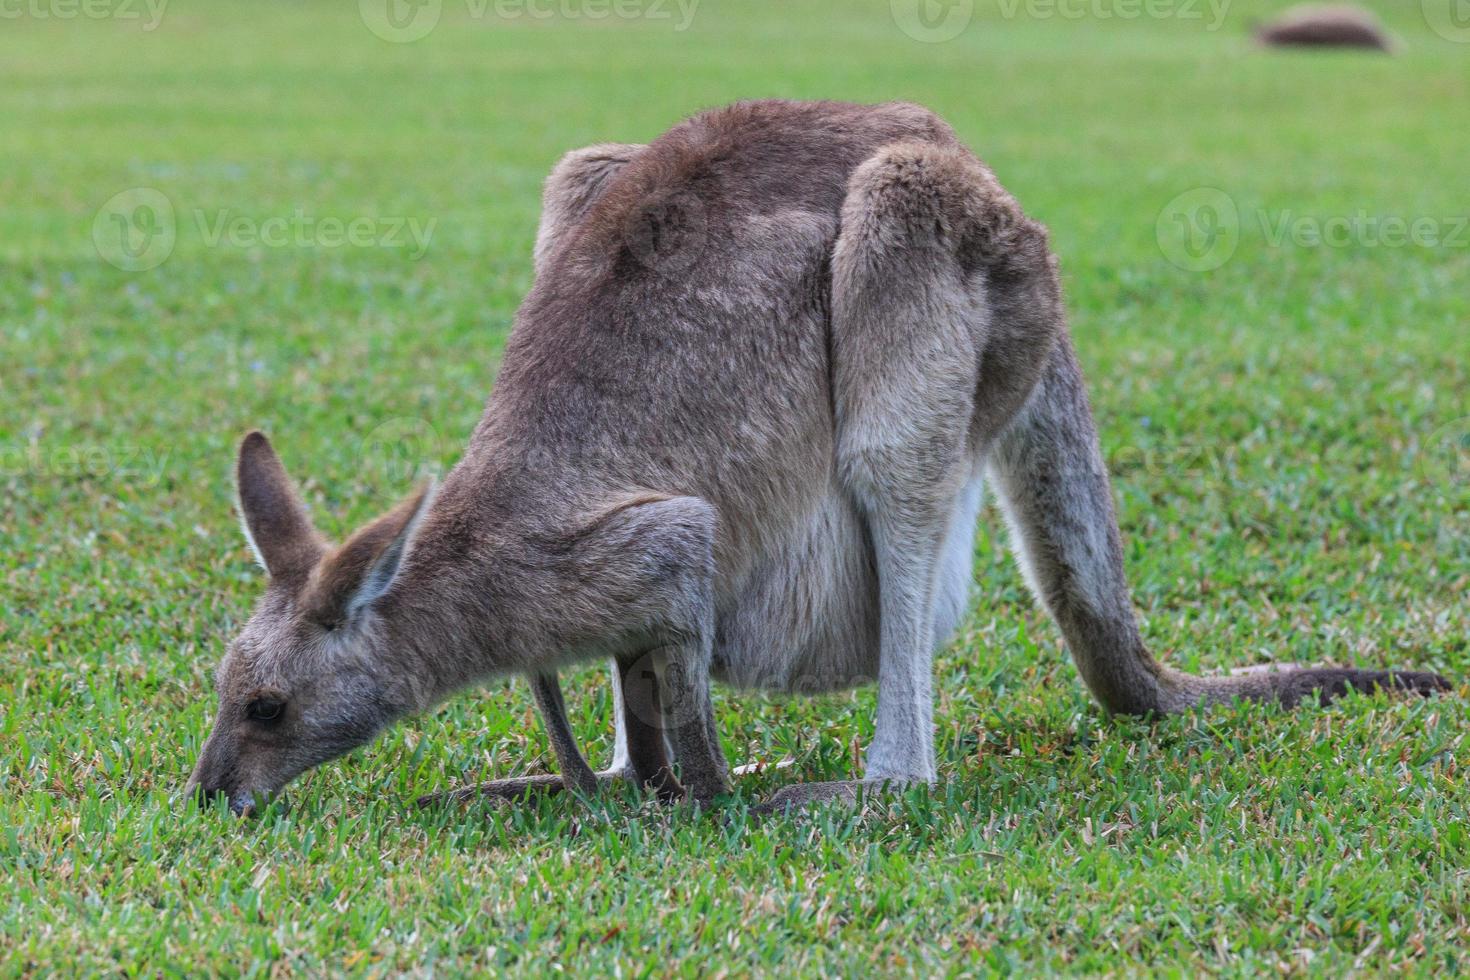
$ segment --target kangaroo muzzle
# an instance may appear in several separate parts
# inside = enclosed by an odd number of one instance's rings
[[[211,806],[223,795],[231,812],[238,816],[249,816],[255,811],[258,793],[245,786],[238,764],[232,753],[221,751],[212,736],[206,744],[185,788],[185,800],[192,798],[201,809]]]

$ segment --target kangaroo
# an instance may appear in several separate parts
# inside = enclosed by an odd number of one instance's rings
[[[871,785],[935,780],[931,659],[964,613],[983,480],[998,494],[1028,583],[1059,625],[1085,684],[1110,712],[1171,713],[1239,697],[1293,703],[1381,686],[1427,693],[1448,686],[1434,673],[1330,668],[1218,677],[1184,675],[1153,660],[1134,621],[1111,494],[1044,227],[1031,220],[942,119],[914,104],[747,102],[693,116],[648,145],[598,145],[568,154],[549,175],[534,256],[535,283],[518,312],[495,385],[463,457],[436,491],[426,487],[336,547],[321,538],[266,437],[252,432],[240,446],[236,475],[244,532],[269,577],[262,597],[218,670],[219,712],[191,779],[199,794],[245,813],[303,771],[368,741],[393,721],[494,674],[529,676],[562,774],[500,781],[473,791],[503,797],[633,779],[668,799],[708,803],[731,786],[710,703],[710,677],[737,687],[808,693],[878,682],[877,719],[862,778]],[[556,676],[559,667],[596,657],[612,661],[618,734],[612,767],[593,773],[573,740]],[[860,781],[788,785],[768,802],[773,808],[855,796]]]

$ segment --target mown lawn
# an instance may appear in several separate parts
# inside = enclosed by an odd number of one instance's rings
[[[1067,8],[990,1],[954,40],[925,44],[900,30],[888,4],[751,2],[636,3],[609,17],[591,0],[544,20],[506,4],[445,0],[435,29],[410,44],[380,39],[355,3],[175,0],[152,29],[144,4],[65,19],[66,0],[27,0],[0,31],[0,974],[548,971],[625,975],[777,973],[1448,971],[1470,967],[1470,710],[1470,229],[1470,47],[1433,32],[1446,6],[1382,0],[1379,11],[1406,44],[1399,57],[1263,54],[1245,42],[1245,23],[1276,8],[1261,1],[1156,6],[1161,15],[1126,18],[1127,0]],[[181,805],[179,795],[212,713],[211,671],[261,584],[232,515],[229,459],[241,432],[266,428],[303,482],[323,527],[338,535],[410,487],[416,466],[451,465],[476,419],[516,304],[528,285],[540,181],[560,152],[598,140],[645,140],[696,108],[754,96],[914,99],[943,112],[1053,234],[1112,467],[1139,612],[1157,652],[1196,671],[1288,660],[1434,668],[1456,679],[1456,694],[1415,704],[1377,696],[1291,714],[1249,706],[1149,723],[1105,718],[1085,694],[1053,628],[1025,594],[992,515],[978,538],[975,597],[963,633],[939,660],[941,785],[871,809],[749,825],[738,802],[709,819],[627,798],[416,811],[415,795],[551,762],[523,683],[497,680],[299,782],[264,818],[244,823]],[[740,782],[747,803],[791,779],[845,776],[871,732],[873,692],[792,702],[722,690],[717,705],[731,762],[794,760],[793,767]],[[601,672],[575,677],[576,725],[595,756],[606,756],[611,726]]]

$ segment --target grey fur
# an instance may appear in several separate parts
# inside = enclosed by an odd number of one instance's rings
[[[279,463],[258,435],[241,448],[241,508],[272,577],[264,599],[221,668],[221,712],[195,775],[202,792],[226,791],[239,810],[352,740],[323,741],[296,716],[353,719],[359,743],[396,717],[496,673],[530,675],[566,778],[503,781],[484,790],[501,797],[564,784],[586,791],[611,779],[635,778],[671,798],[711,799],[729,786],[709,696],[710,676],[736,686],[805,693],[879,681],[878,719],[865,777],[876,783],[935,779],[930,659],[962,615],[983,472],[997,486],[1034,588],[1059,623],[1086,683],[1110,710],[1160,713],[1237,695],[1295,701],[1305,692],[1385,685],[1438,688],[1435,675],[1350,671],[1201,679],[1163,669],[1145,651],[1132,616],[1108,482],[1062,312],[1060,285],[1044,234],[941,120],[916,105],[756,102],[700,114],[646,146],[603,145],[567,155],[548,179],[532,290],[519,312],[494,390],[467,450],[419,521],[406,504],[333,550],[312,531]],[[559,666],[600,656],[614,662],[620,736],[613,767],[595,775],[576,752],[555,678]],[[267,687],[288,704],[286,718],[264,731],[244,707]],[[772,805],[855,796],[851,783],[788,787]],[[393,547],[402,553],[386,585],[367,572]]]

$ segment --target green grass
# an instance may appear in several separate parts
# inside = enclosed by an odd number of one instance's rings
[[[1398,58],[1261,53],[1244,41],[1245,22],[1275,8],[1257,0],[1230,5],[1220,30],[1186,19],[1010,16],[991,2],[955,41],[920,44],[896,29],[887,5],[703,1],[685,32],[667,20],[475,18],[456,0],[426,39],[390,44],[366,31],[355,3],[176,0],[151,32],[132,21],[18,17],[0,31],[0,903],[0,972],[382,972],[775,973],[1450,971],[1469,967],[1470,732],[1470,480],[1470,241],[1388,247],[1359,232],[1340,248],[1270,240],[1282,218],[1426,217],[1448,236],[1468,211],[1470,47],[1439,38],[1409,0],[1378,8],[1407,46]],[[1106,719],[1086,696],[1052,626],[1026,596],[991,515],[978,537],[975,598],[963,631],[938,662],[940,786],[870,810],[748,826],[738,804],[711,820],[632,799],[416,811],[414,795],[551,762],[523,684],[496,681],[301,781],[259,821],[240,822],[180,805],[179,794],[212,714],[211,670],[261,584],[235,526],[228,473],[233,444],[252,425],[269,430],[332,534],[371,516],[411,484],[411,462],[453,463],[477,416],[529,271],[540,181],[560,152],[598,140],[645,140],[696,108],[754,96],[918,99],[946,115],[1053,234],[1115,481],[1139,612],[1153,648],[1175,665],[1206,671],[1274,660],[1416,665],[1456,677],[1457,694],[1425,703],[1370,696],[1290,714],[1250,705],[1150,723]],[[795,759],[793,768],[741,781],[747,803],[789,780],[842,777],[871,733],[873,693],[790,701],[720,691],[717,705],[731,761]],[[158,268],[130,273],[99,259],[93,220],[110,197],[139,186],[165,194],[178,220],[175,248]],[[433,232],[421,258],[392,245],[331,247],[322,228],[277,248],[209,237],[222,212],[251,226],[298,212],[311,219],[413,218]],[[1210,270],[1180,269],[1170,200],[1198,186],[1223,190],[1238,217],[1238,245],[1209,237],[1217,212],[1183,214]],[[609,698],[593,672],[574,678],[575,725],[596,757],[609,747]]]

